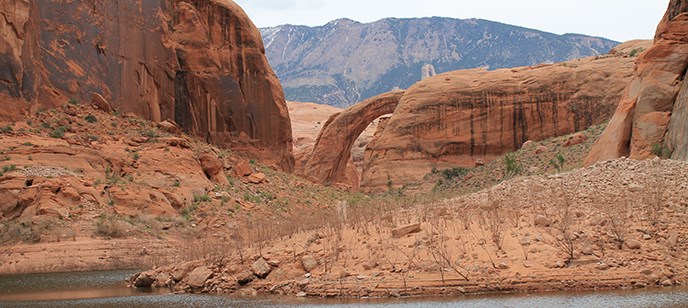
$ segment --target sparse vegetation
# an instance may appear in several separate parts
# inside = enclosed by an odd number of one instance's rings
[[[1,127],[0,128],[0,133],[5,134],[12,133],[13,131],[13,130],[12,126],[8,125],[5,126]]]
[[[504,156],[505,171],[505,175],[508,176],[513,176],[517,175],[521,173],[523,168],[522,167],[517,161],[515,153],[509,153]]]
[[[663,159],[667,159],[671,157],[672,154],[670,149],[665,145],[661,143],[655,143],[652,145],[651,152],[652,154]]]
[[[155,138],[159,138],[160,136],[158,132],[154,129],[151,128],[141,129],[140,132],[141,136],[153,139]]]
[[[181,215],[186,221],[191,221],[193,213],[198,209],[198,205],[197,202],[193,202],[195,203],[187,207],[182,210]]]
[[[99,216],[96,222],[96,234],[102,236],[114,238],[120,238],[126,236],[127,226],[125,222],[124,222],[122,218],[116,215],[109,215],[104,213]]]
[[[49,134],[50,137],[60,139],[58,138],[63,138],[66,132],[70,129],[67,128],[69,127],[61,126],[60,127],[53,129]]]
[[[636,48],[632,50],[631,51],[629,54],[630,57],[635,57],[641,54],[641,53],[645,51],[645,48],[641,47],[640,48]]]
[[[94,123],[98,122],[98,120],[94,115],[90,114],[84,117],[85,120],[90,123]]]
[[[105,177],[106,181],[109,185],[116,185],[120,183],[121,182],[121,178],[120,175],[114,172],[113,171],[110,167],[106,167],[105,173]]]
[[[208,202],[212,199],[210,197],[207,193],[202,195],[194,194],[193,197],[193,202],[195,203]]]
[[[434,190],[441,190],[450,188],[453,183],[457,180],[463,177],[471,170],[463,167],[454,167],[456,168],[445,169],[440,171],[435,168],[432,169],[432,174],[439,175],[440,177],[435,185]]]
[[[557,170],[557,172],[561,172],[563,168],[566,161],[565,157],[560,153],[557,153],[555,157],[549,161],[549,164]]]

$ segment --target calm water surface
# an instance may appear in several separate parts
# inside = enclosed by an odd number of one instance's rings
[[[220,296],[200,295],[175,295],[160,291],[143,292],[126,287],[123,281],[135,271],[115,271],[113,272],[99,272],[0,276],[0,307],[204,307],[222,307],[253,308],[257,307],[312,308],[330,307],[343,308],[380,308],[391,307],[414,308],[450,307],[616,307],[688,307],[688,288],[682,287],[674,288],[592,292],[568,292],[474,296],[434,299],[390,299],[368,300],[337,300],[278,298],[241,299]]]

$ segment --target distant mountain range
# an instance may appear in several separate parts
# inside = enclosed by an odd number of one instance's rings
[[[287,99],[293,101],[308,101],[340,107],[345,107],[367,98],[398,88],[407,88],[427,76],[460,69],[481,67],[493,69],[559,62],[582,57],[604,54],[619,43],[608,39],[575,34],[558,35],[541,31],[479,19],[458,19],[433,17],[429,18],[399,19],[391,18],[371,23],[361,23],[347,19],[339,19],[322,26],[314,27],[287,25],[260,29],[264,41],[269,62],[281,80]]]

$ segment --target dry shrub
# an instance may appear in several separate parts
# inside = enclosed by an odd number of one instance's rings
[[[120,216],[116,215],[101,214],[96,222],[96,234],[102,236],[114,238],[118,238],[125,237],[127,232],[128,225]]]
[[[553,239],[553,247],[566,255],[565,265],[567,266],[575,259],[576,238],[573,232],[575,225],[573,210],[575,206],[573,198],[577,195],[580,182],[568,186],[562,179],[559,184],[559,193],[552,187],[552,199],[555,201],[550,209],[553,213],[554,220],[551,227],[548,230]]]

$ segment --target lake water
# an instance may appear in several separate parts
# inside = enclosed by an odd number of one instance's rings
[[[95,272],[0,276],[0,307],[191,307],[222,307],[253,308],[257,307],[312,308],[328,307],[347,308],[363,307],[368,308],[398,307],[405,308],[458,307],[622,307],[688,307],[688,288],[682,287],[653,289],[589,292],[561,292],[549,293],[484,295],[448,298],[426,299],[381,299],[359,300],[280,298],[262,298],[240,299],[222,296],[202,295],[173,295],[161,290],[145,292],[125,287],[124,281],[134,271],[115,271],[111,272]]]

